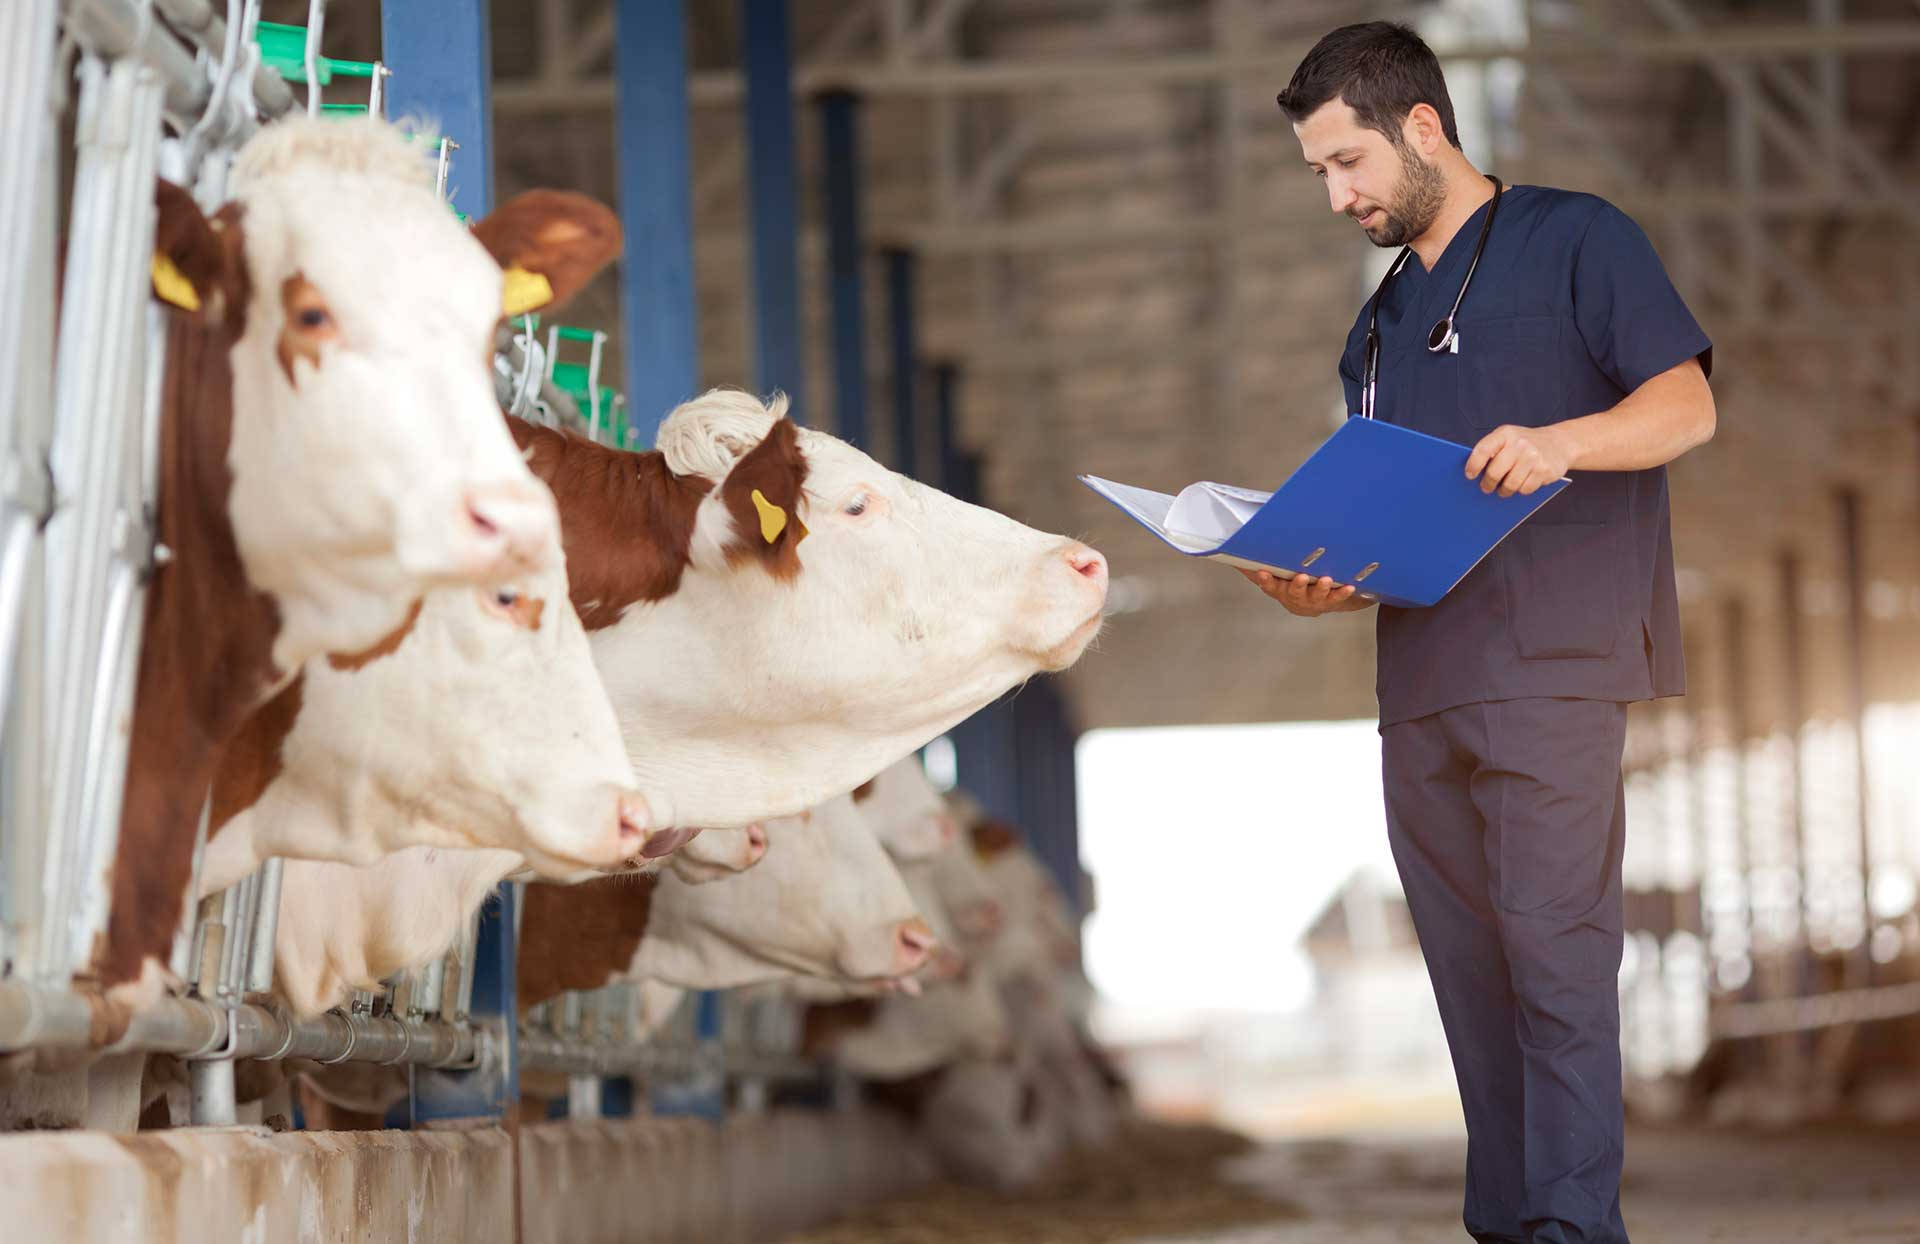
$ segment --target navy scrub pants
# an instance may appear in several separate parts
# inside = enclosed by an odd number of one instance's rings
[[[1509,1244],[1627,1244],[1619,1203],[1623,1132],[1617,979],[1623,944],[1621,864],[1625,825],[1621,769],[1627,711],[1621,703],[1567,699],[1523,699],[1462,706],[1382,729],[1385,800],[1390,840],[1450,1046],[1469,1137],[1463,1221],[1475,1241]]]

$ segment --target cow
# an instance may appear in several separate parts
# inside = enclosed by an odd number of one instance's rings
[[[507,271],[517,271],[518,307],[565,298],[618,250],[618,226],[606,209],[579,197],[538,191],[505,204],[470,236],[435,195],[419,150],[386,124],[291,120],[267,127],[244,148],[232,173],[233,198],[209,218],[186,192],[163,181],[156,187],[155,290],[171,303],[161,395],[158,538],[165,551],[148,586],[108,928],[87,972],[111,1000],[100,1035],[112,1040],[132,1006],[155,998],[187,892],[198,818],[220,749],[253,711],[312,656],[365,654],[401,628],[422,593],[437,585],[493,585],[536,570],[553,545],[554,505],[501,430],[488,367]]]
[[[666,792],[679,823],[717,828],[793,815],[851,789],[1030,676],[1072,664],[1099,630],[1108,577],[1105,558],[1082,543],[1033,530],[992,511],[956,500],[887,469],[849,444],[786,419],[786,400],[716,389],[678,407],[661,426],[655,451],[637,455],[515,420],[509,422],[533,469],[558,498],[572,590],[643,790]]]
[[[505,588],[450,588],[431,592],[393,649],[359,662],[317,657],[246,726],[225,751],[215,782],[200,892],[223,890],[273,855],[367,865],[388,852],[415,846],[508,848],[543,875],[565,878],[661,851],[680,831],[647,832],[654,811],[638,792],[614,715],[592,661],[556,552],[553,566]]]
[[[959,835],[959,823],[947,810],[939,792],[932,786],[917,755],[909,755],[894,763],[853,791],[855,800],[868,815],[888,852],[897,860],[903,862],[933,857]]]
[[[766,858],[750,870],[705,885],[689,886],[669,870],[650,880],[614,878],[568,887],[537,884],[527,887],[518,964],[520,1004],[530,1007],[570,989],[594,989],[618,979],[651,979],[682,988],[717,989],[760,983],[800,974],[876,986],[912,974],[926,962],[938,944],[900,876],[848,795],[841,795],[802,816],[770,822]]]
[[[707,830],[672,853],[667,864],[681,880],[690,884],[705,884],[754,867],[765,855],[768,844],[765,827],[755,822],[741,829]]]

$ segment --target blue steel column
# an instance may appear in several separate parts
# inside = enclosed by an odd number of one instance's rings
[[[846,91],[831,91],[820,97],[819,104],[825,164],[825,212],[828,228],[832,346],[836,401],[835,433],[844,440],[869,449],[867,376],[859,183],[858,96]]]
[[[789,394],[791,415],[799,419],[804,380],[797,267],[797,193],[788,0],[743,0],[742,21],[746,83],[747,175],[751,211],[757,384],[763,395],[779,389]]]
[[[697,320],[693,274],[693,243],[684,6],[681,0],[616,0],[615,111],[620,213],[628,248],[621,267],[625,368],[629,416],[643,449],[652,447],[660,423],[675,405],[695,395],[698,378]]]
[[[492,208],[493,186],[490,85],[489,3],[485,0],[413,0],[382,5],[382,59],[392,72],[387,104],[391,116],[430,116],[456,145],[448,185],[453,206],[470,217],[482,217]],[[421,1071],[412,1078],[411,1116],[416,1120],[504,1116],[518,1097],[513,896],[511,886],[503,884],[482,914],[470,1013],[476,1026],[493,1030],[492,1056],[480,1068],[459,1072]]]
[[[450,199],[457,210],[475,219],[491,210],[493,194],[492,129],[490,90],[489,0],[409,0],[381,5],[383,63],[393,72],[387,88],[387,114],[394,117],[421,116],[437,120],[442,133],[457,144],[449,180]]]
[[[956,750],[958,784],[974,795],[991,814],[1032,833],[1033,826],[1022,825],[1016,777],[1017,757],[1011,701],[1017,690],[988,705],[950,731],[949,736]],[[936,459],[942,488],[960,499],[977,504],[980,500],[980,460],[960,447],[958,432],[959,369],[949,362],[935,365],[931,371]]]
[[[918,418],[916,397],[917,335],[915,320],[915,257],[911,251],[890,248],[886,253],[891,329],[891,358],[895,439],[892,464],[897,471],[914,478],[921,478],[918,456]],[[944,484],[951,492],[950,481]]]

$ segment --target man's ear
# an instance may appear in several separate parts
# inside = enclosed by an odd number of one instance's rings
[[[506,273],[502,314],[513,315],[555,307],[569,300],[622,251],[622,232],[617,218],[611,210],[586,195],[538,188],[518,194],[472,226],[473,232]]]
[[[1425,103],[1417,103],[1410,109],[1403,125],[1403,134],[1412,148],[1429,156],[1447,141],[1441,119],[1436,109]]]
[[[250,288],[245,266],[240,207],[231,204],[209,220],[187,190],[164,179],[156,179],[156,221],[153,263],[153,289],[156,296],[182,309],[210,316],[222,316],[235,327],[243,322]]]

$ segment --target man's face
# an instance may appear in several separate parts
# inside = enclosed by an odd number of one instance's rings
[[[1369,240],[1379,247],[1401,247],[1426,231],[1437,217],[1445,196],[1445,176],[1406,140],[1396,145],[1378,131],[1362,125],[1350,106],[1336,97],[1294,126],[1308,164],[1327,186],[1331,210],[1358,220]]]

